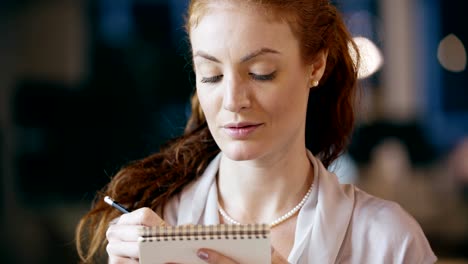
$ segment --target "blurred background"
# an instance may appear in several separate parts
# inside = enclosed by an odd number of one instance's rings
[[[0,0],[0,219],[1,229],[0,250],[2,263],[74,263],[78,261],[74,245],[74,229],[79,219],[89,208],[94,195],[122,165],[155,152],[166,140],[181,134],[190,110],[189,99],[193,89],[193,76],[186,37],[183,28],[187,0]],[[468,2],[459,0],[340,0],[335,2],[343,13],[347,24],[362,52],[362,63],[357,127],[349,150],[333,167],[342,182],[352,182],[374,195],[400,203],[421,225],[441,263],[468,263],[468,83],[466,46],[468,42],[466,10]]]

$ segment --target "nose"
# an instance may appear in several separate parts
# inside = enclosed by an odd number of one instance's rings
[[[227,82],[224,92],[223,99],[223,105],[224,109],[233,112],[237,113],[243,110],[248,109],[251,105],[251,101],[249,93],[249,87],[245,84],[238,78],[233,78]]]

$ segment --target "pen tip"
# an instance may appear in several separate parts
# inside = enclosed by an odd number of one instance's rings
[[[113,204],[113,200],[108,196],[106,196],[105,195],[104,200],[107,204],[112,205]]]

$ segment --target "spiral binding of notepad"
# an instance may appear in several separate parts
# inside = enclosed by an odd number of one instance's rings
[[[270,225],[262,224],[231,225],[230,225],[223,224],[219,225],[194,225],[172,226],[166,226],[144,227],[140,228],[140,242],[152,242],[176,240],[193,240],[238,239],[268,239],[270,232]]]

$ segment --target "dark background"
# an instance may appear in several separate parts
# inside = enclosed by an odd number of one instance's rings
[[[189,99],[194,87],[190,61],[190,53],[183,27],[183,16],[187,1],[151,0],[9,0],[0,2],[0,183],[0,207],[3,238],[0,243],[1,263],[77,263],[74,245],[74,229],[79,219],[89,208],[96,191],[103,187],[122,165],[155,152],[167,140],[181,134],[190,111]],[[375,113],[376,118],[358,120],[358,126],[348,155],[359,170],[365,170],[373,160],[374,148],[388,138],[396,138],[407,150],[411,168],[428,170],[427,181],[440,170],[450,171],[449,163],[452,153],[466,136],[468,131],[467,74],[449,72],[441,68],[434,54],[441,38],[453,32],[466,44],[468,36],[463,10],[467,10],[464,1],[434,1],[415,1],[437,16],[431,19],[438,29],[427,29],[416,46],[423,47],[428,63],[417,64],[430,84],[416,95],[425,98],[425,104],[413,119],[402,120]],[[385,45],[385,34],[381,26],[381,1],[362,0],[336,1],[344,13],[353,34],[368,37],[380,47]],[[443,258],[468,258],[467,218],[462,218],[457,237],[428,225],[430,216],[417,214],[408,209],[422,225],[436,253]],[[466,215],[468,181],[447,178],[446,182],[457,186],[444,191],[454,197],[454,214]],[[378,94],[383,88],[382,71],[360,82],[365,94]],[[363,20],[352,20],[353,11],[367,14]],[[374,95],[370,100],[378,105]],[[438,82],[430,82],[435,75]],[[449,129],[440,131],[441,126]]]

